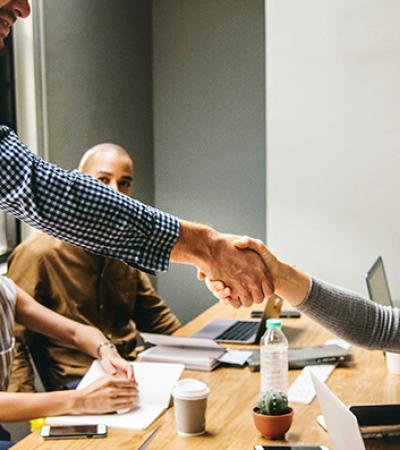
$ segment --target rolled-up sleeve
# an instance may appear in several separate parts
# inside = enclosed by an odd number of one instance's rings
[[[75,171],[67,171],[45,161],[30,152],[11,129],[0,125],[0,208],[10,213],[30,225],[56,237],[95,253],[120,259],[132,266],[148,272],[168,270],[170,253],[179,235],[180,224],[178,218],[118,193],[87,176]]]

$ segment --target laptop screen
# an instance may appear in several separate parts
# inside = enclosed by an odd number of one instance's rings
[[[367,274],[366,280],[370,299],[379,304],[386,306],[392,306],[392,302],[384,267],[382,258],[379,256]]]

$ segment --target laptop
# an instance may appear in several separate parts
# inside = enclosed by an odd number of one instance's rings
[[[283,300],[275,294],[267,299],[262,318],[258,321],[226,320],[214,320],[198,332],[192,337],[199,338],[212,339],[219,342],[230,343],[258,344],[265,331],[265,323],[268,318],[279,318]]]
[[[379,304],[386,306],[393,306],[393,302],[391,296],[383,263],[382,257],[380,255],[372,266],[370,270],[367,272],[366,279],[367,286],[370,299]]]
[[[335,345],[324,345],[320,346],[292,347],[288,349],[288,355],[289,369],[301,369],[308,365],[333,364],[337,365],[346,363],[352,360],[352,355],[351,350]],[[255,349],[247,360],[247,364],[250,370],[255,372],[260,370],[260,351]]]
[[[333,445],[332,450],[365,450],[365,447],[356,417],[326,385],[311,372],[311,376],[320,406],[321,411],[325,420],[328,433]]]

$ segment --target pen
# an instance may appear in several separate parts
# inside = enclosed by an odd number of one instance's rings
[[[161,427],[161,425],[160,425],[152,431],[146,438],[138,448],[138,450],[143,450],[147,449],[147,448],[155,437],[157,433]]]

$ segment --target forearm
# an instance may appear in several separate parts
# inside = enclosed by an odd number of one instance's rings
[[[75,171],[65,171],[39,158],[26,148],[11,129],[0,125],[0,207],[33,226],[57,237],[94,253],[118,258],[135,267],[151,271],[168,269],[170,252],[179,234],[179,223],[176,218],[128,197],[120,194],[94,180]]]
[[[396,308],[384,307],[373,302],[356,293],[313,279],[312,287],[308,296],[298,308],[304,312],[334,333],[344,339],[355,344],[373,349],[379,349],[400,352],[400,310]]]
[[[273,271],[275,289],[275,293],[289,302],[294,306],[296,306],[302,303],[306,297],[309,291],[311,281],[311,277],[307,274],[285,263],[276,260],[277,264]]]
[[[0,392],[0,422],[9,422],[29,420],[33,418],[50,416],[67,415],[79,412],[79,391],[56,391],[58,392],[40,393],[14,393]]]
[[[351,291],[333,286],[315,279],[312,281],[310,276],[289,265],[278,261],[276,268],[276,293],[340,337],[355,344],[373,349],[400,351],[400,310],[396,308],[384,307],[373,302]]]
[[[71,336],[71,344],[77,349],[84,353],[85,353],[94,358],[98,358],[98,350],[101,345],[108,340],[101,331],[93,327],[81,324],[77,324],[76,328],[74,332]]]
[[[207,265],[212,258],[212,250],[213,246],[212,242],[217,239],[218,233],[210,227],[181,220],[180,225],[180,235],[172,249],[170,260],[173,262],[184,264],[189,264],[205,270]]]
[[[60,315],[38,303],[24,291],[17,287],[16,321],[35,332],[43,334],[52,338],[70,345],[94,358],[97,358],[97,350],[101,344],[108,340],[101,331],[93,327],[79,323]]]

